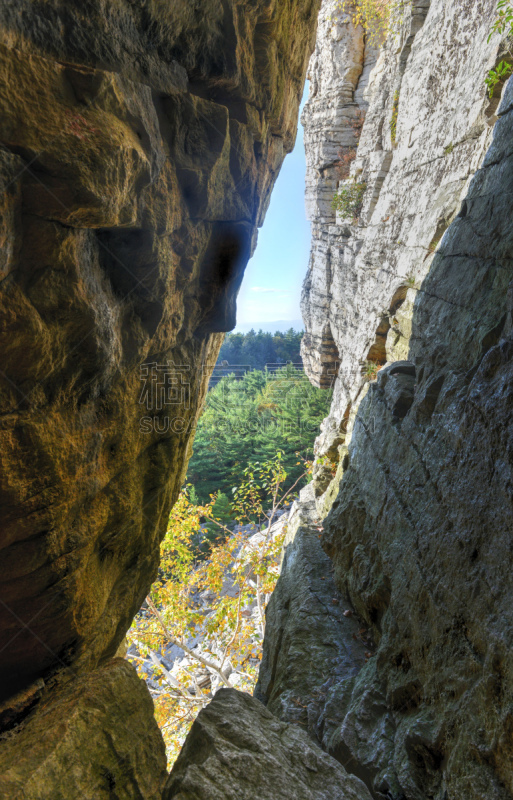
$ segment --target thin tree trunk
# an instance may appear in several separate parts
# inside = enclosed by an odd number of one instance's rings
[[[189,648],[183,643],[177,640],[171,633],[165,624],[161,616],[150,597],[148,595],[147,600],[148,605],[155,615],[165,634],[169,642],[176,645],[191,657],[203,665],[217,674],[228,688],[234,688],[228,680],[227,680],[222,671],[217,665],[201,656]]]

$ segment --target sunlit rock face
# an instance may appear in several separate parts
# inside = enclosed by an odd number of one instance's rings
[[[38,682],[71,667],[73,676],[92,669],[114,655],[157,570],[159,542],[185,472],[195,422],[223,333],[235,325],[235,298],[283,159],[293,146],[308,57],[314,45],[318,0],[132,2],[4,2],[0,11],[2,90],[0,94],[1,270],[0,320],[1,466],[0,690],[4,699],[35,684],[28,696],[39,697]]]
[[[155,800],[161,798],[166,776],[165,748],[162,736],[154,718],[152,701],[144,683],[138,677],[134,668],[125,660],[115,659],[97,669],[62,684],[46,696],[36,712],[3,741],[0,750],[0,789],[2,796],[14,800],[47,800],[65,800],[78,797],[88,800],[111,800],[115,797]]]
[[[309,269],[304,283],[302,306],[306,330],[303,348],[307,370],[314,381],[325,375],[331,379],[336,396],[320,451],[327,450],[334,435],[344,430],[344,420],[360,392],[363,365],[367,359],[380,365],[408,354],[409,322],[400,317],[403,304],[412,307],[419,284],[428,272],[445,230],[458,213],[470,181],[491,143],[497,103],[488,99],[483,78],[499,57],[497,41],[486,43],[496,7],[486,0],[467,6],[439,1],[406,4],[400,31],[386,41],[376,63],[376,49],[363,48],[360,28],[354,29],[349,17],[337,11],[337,0],[324,0],[319,19],[319,35],[309,68],[311,92],[303,114],[307,168],[306,197],[313,235]],[[344,185],[338,161],[356,146],[358,116],[365,118],[350,178],[366,185],[359,219],[337,215],[330,204],[336,190]],[[328,340],[332,341],[330,358],[323,358]]]
[[[369,105],[352,174],[367,186],[358,222],[334,216],[327,201],[337,187],[322,138],[322,114],[326,119],[325,141],[332,142],[335,107],[328,88],[315,79],[326,63],[328,70],[344,41],[322,22],[311,73],[313,92],[305,111],[310,206],[314,218],[312,259],[302,299],[307,331],[306,362],[313,380],[318,380],[323,330],[328,326],[338,351],[333,406],[316,447],[331,462],[315,475],[316,512],[310,526],[308,592],[311,596],[325,554],[314,551],[316,525],[324,551],[330,556],[336,589],[331,642],[323,621],[314,651],[321,669],[306,689],[296,674],[315,674],[303,643],[311,636],[293,581],[305,535],[299,527],[276,592],[281,602],[270,607],[259,697],[284,720],[299,719],[324,748],[364,781],[375,798],[452,800],[509,799],[513,792],[512,696],[513,690],[512,540],[512,308],[513,196],[511,192],[513,86],[500,87],[491,103],[483,79],[505,51],[497,36],[487,41],[497,3],[434,0],[406,8],[400,35],[386,41],[364,93]],[[364,664],[353,659],[343,675],[321,668],[337,659],[343,666],[356,640],[367,644]],[[353,74],[355,32],[344,22],[347,74]],[[356,633],[339,618],[339,604],[360,624]],[[331,3],[324,3],[320,15],[331,13]],[[397,114],[395,142],[392,138],[394,110]]]

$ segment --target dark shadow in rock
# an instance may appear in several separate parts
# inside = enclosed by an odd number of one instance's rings
[[[253,228],[247,221],[237,223],[218,223],[214,225],[210,243],[202,260],[200,276],[201,296],[200,304],[204,312],[197,332],[202,334],[216,332],[224,332],[232,330],[236,324],[236,298],[241,285],[245,266],[250,257],[252,248]]]

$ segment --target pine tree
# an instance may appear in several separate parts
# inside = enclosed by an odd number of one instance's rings
[[[302,470],[297,454],[308,460],[313,454],[313,444],[322,420],[328,413],[330,402],[330,391],[317,389],[311,385],[302,371],[288,365],[274,372],[252,371],[239,380],[233,375],[226,376],[209,393],[207,407],[199,422],[188,472],[188,481],[194,485],[200,502],[208,502],[211,496],[220,492],[230,497],[231,488],[239,482],[241,473],[248,465],[273,459],[278,450],[282,451],[287,478],[286,488],[294,483]]]

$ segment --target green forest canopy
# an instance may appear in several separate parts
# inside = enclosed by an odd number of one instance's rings
[[[187,482],[193,485],[199,501],[206,502],[213,493],[221,492],[232,498],[232,488],[239,484],[242,469],[251,463],[267,461],[280,449],[284,455],[284,466],[288,474],[286,487],[291,486],[304,470],[303,464],[298,464],[298,453],[305,459],[313,456],[313,444],[321,422],[328,413],[332,391],[314,388],[302,370],[289,365],[274,371],[248,371],[241,379],[232,374],[225,377],[209,391],[205,410],[198,423],[193,454],[189,464]]]
[[[243,365],[256,369],[263,370],[267,364],[290,363],[301,364],[300,345],[303,332],[296,332],[292,328],[284,333],[277,331],[273,334],[259,330],[257,334],[253,329],[246,334],[240,333],[228,333],[220,350],[218,365],[227,360],[229,365]]]

